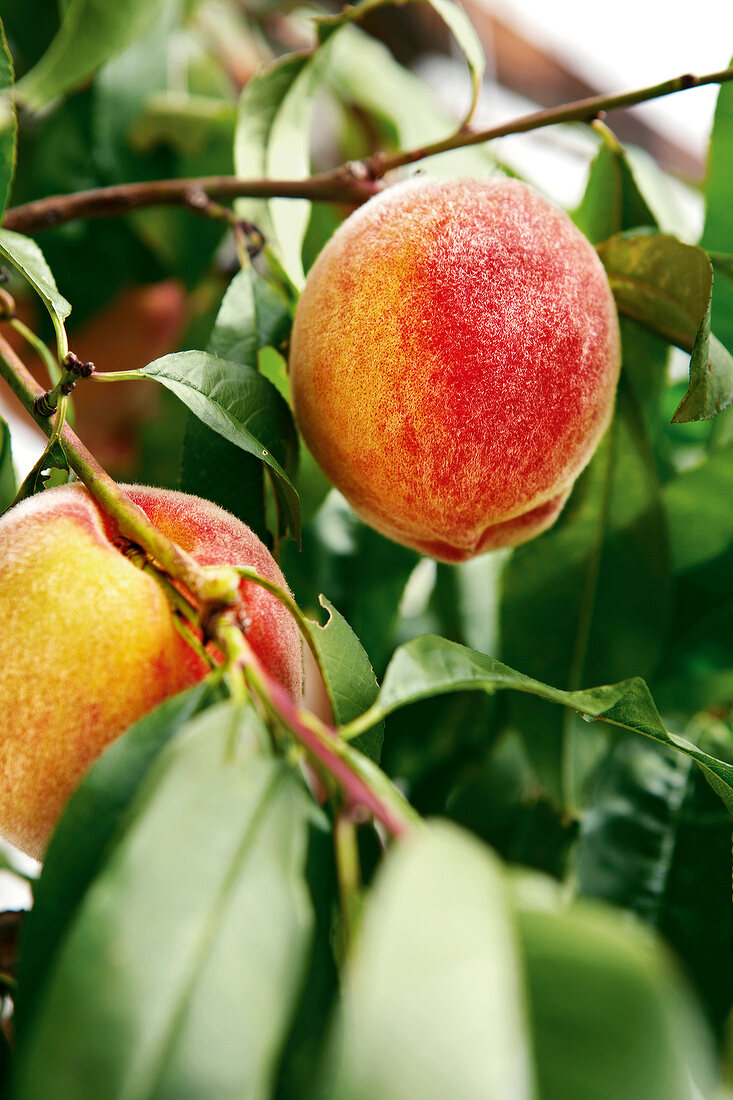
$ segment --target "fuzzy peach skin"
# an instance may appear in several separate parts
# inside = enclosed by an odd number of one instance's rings
[[[48,490],[13,507],[0,521],[0,834],[30,855],[41,859],[49,836],[67,800],[89,766],[115,738],[164,699],[202,679],[207,666],[176,631],[167,598],[156,580],[136,567],[115,544],[116,529],[80,484]],[[183,493],[126,485],[127,492],[157,526],[203,565],[228,563],[248,566],[282,587],[286,582],[268,550],[245,524],[212,503]],[[269,672],[297,698],[301,693],[302,653],[297,626],[289,613],[275,597],[253,582],[243,582],[240,589],[250,623],[247,638]]]
[[[498,179],[407,182],[390,188],[350,215],[324,248],[310,272],[296,312],[290,366],[296,419],[306,442],[329,478],[367,522],[389,537],[444,561],[461,561],[486,550],[518,544],[542,532],[556,519],[578,474],[588,462],[612,416],[620,359],[618,319],[606,276],[593,247],[562,212],[522,182]]]

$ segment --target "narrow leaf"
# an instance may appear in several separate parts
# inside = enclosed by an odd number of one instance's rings
[[[255,370],[243,364],[232,363],[200,351],[187,351],[165,356],[143,367],[138,375],[156,380],[170,390],[208,427],[234,445],[256,457],[273,471],[278,496],[284,508],[288,526],[295,539],[299,539],[299,504],[297,492],[283,467],[272,452],[274,448],[279,449],[280,432],[273,436],[273,423],[290,422],[290,413],[283,399],[272,384]]]
[[[13,93],[14,76],[12,59],[8,48],[2,21],[0,21],[0,223],[6,206],[15,170],[16,156],[17,121]]]
[[[205,1096],[210,1100],[268,1096],[302,981],[313,919],[304,874],[308,824],[314,811],[299,778],[284,763],[259,756],[255,744],[263,733],[253,712],[222,704],[199,717],[163,749],[136,800],[131,823],[87,895],[58,957],[19,1067],[17,1098],[97,1100],[101,1096],[128,1100],[168,1096]]]
[[[525,1029],[522,983],[506,889],[498,862],[488,849],[452,825],[435,823],[421,828],[413,838],[390,853],[381,871],[364,914],[360,935],[347,975],[327,1077],[317,1094],[327,1100],[444,1100],[448,1096],[469,1100],[528,1100],[533,1094],[529,1044]]]
[[[163,0],[129,0],[123,5],[111,4],[106,0],[69,0],[65,8],[59,29],[45,53],[31,71],[24,76],[17,86],[19,98],[33,109],[38,109],[53,99],[74,89],[108,59],[119,52],[149,29],[158,17]]]
[[[52,319],[57,336],[57,340],[61,358],[68,350],[64,322],[71,312],[71,305],[59,292],[53,276],[40,248],[31,238],[7,229],[0,229],[0,255],[22,273],[41,297]]]
[[[479,690],[492,693],[498,690],[511,689],[571,708],[587,719],[596,719],[637,732],[685,753],[700,764],[729,809],[733,810],[733,765],[702,751],[686,739],[665,728],[646,684],[638,678],[583,691],[563,691],[528,677],[489,657],[436,636],[427,635],[413,640],[398,648],[388,667],[376,702],[358,726],[377,722],[396,709],[419,700],[454,691]]]

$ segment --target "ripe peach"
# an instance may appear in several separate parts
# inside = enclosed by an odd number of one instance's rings
[[[0,834],[38,859],[68,797],[92,762],[113,739],[164,699],[202,679],[207,666],[176,631],[167,597],[155,579],[135,566],[122,551],[114,522],[102,514],[87,491],[79,483],[46,491],[14,507],[0,520],[0,664],[3,673],[0,700]],[[161,531],[179,544],[202,565],[244,564],[283,587],[286,583],[269,551],[246,525],[214,504],[182,493],[130,485],[126,491]],[[269,672],[296,698],[301,694],[302,655],[297,626],[281,603],[259,585],[243,581],[240,590],[249,622],[247,638]]]
[[[525,184],[507,179],[439,181],[416,180],[397,185],[374,198],[347,219],[324,248],[310,272],[298,306],[292,338],[291,373],[296,418],[306,442],[330,479],[368,523],[388,536],[444,561],[460,561],[492,548],[517,544],[545,530],[556,519],[578,474],[588,462],[611,418],[620,360],[618,321],[607,279],[593,247],[564,214]]]

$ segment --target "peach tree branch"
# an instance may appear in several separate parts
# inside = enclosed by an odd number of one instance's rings
[[[318,174],[301,180],[245,179],[221,176],[122,184],[40,199],[7,210],[3,223],[6,228],[29,234],[79,219],[121,215],[140,208],[163,205],[193,208],[202,195],[216,201],[230,201],[239,197],[262,198],[279,197],[360,205],[379,190],[382,177],[391,170],[416,163],[428,157],[513,134],[523,133],[560,123],[589,122],[609,112],[708,84],[722,84],[733,80],[733,67],[699,76],[687,74],[634,91],[611,95],[599,95],[531,113],[487,129],[464,128],[438,142],[393,154],[380,153],[363,161],[344,164],[330,172]]]

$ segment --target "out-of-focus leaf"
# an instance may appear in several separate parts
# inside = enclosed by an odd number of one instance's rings
[[[397,62],[387,48],[354,25],[343,27],[332,39],[328,66],[323,79],[344,103],[358,105],[378,121],[382,130],[384,144],[398,148],[410,148],[443,138],[455,128],[456,121],[424,82]],[[432,176],[449,176],[483,174],[496,168],[494,157],[487,146],[481,145],[459,149],[421,161],[424,170]]]
[[[274,472],[276,493],[284,509],[285,521],[297,542],[300,535],[299,504],[297,493],[286,471],[275,456],[281,449],[281,441],[286,432],[280,429],[291,425],[291,413],[275,387],[255,370],[243,364],[232,363],[200,351],[188,351],[164,356],[138,371],[139,376],[156,380],[169,389],[209,428],[242,450],[256,457]]]
[[[28,474],[19,488],[13,504],[51,487],[48,483],[53,477],[52,484],[65,484],[69,476],[69,464],[61,442],[57,441],[46,449]],[[60,472],[55,477],[55,471]]]
[[[0,21],[0,222],[4,212],[15,170],[17,122],[13,97],[13,63],[8,48],[2,21]]]
[[[0,513],[4,512],[13,502],[17,492],[17,483],[12,459],[11,438],[7,424],[0,417]]]
[[[572,214],[573,219],[583,233],[595,244],[604,241],[626,229],[634,227],[656,227],[657,221],[638,187],[624,150],[609,131],[603,126],[601,145],[591,165],[586,190],[579,206]]]
[[[30,238],[7,229],[0,229],[0,254],[24,275],[42,299],[51,317],[56,331],[59,350],[63,355],[68,351],[64,323],[71,311],[71,304],[59,293],[55,280],[39,246]]]
[[[92,767],[71,798],[49,844],[41,876],[34,890],[34,906],[26,922],[21,947],[18,996],[16,1001],[15,1026],[19,1044],[25,1041],[45,980],[50,976],[52,961],[68,929],[72,918],[88,887],[100,870],[146,772],[167,742],[201,707],[209,691],[207,684],[202,683],[168,700],[136,723],[121,737],[114,742]]]
[[[75,88],[108,59],[142,35],[152,26],[158,15],[164,0],[129,0],[123,5],[111,4],[105,0],[70,0],[65,8],[59,30],[45,53],[30,72],[26,74],[18,84],[18,97],[35,110]]]
[[[719,90],[709,150],[705,186],[706,212],[704,227],[700,243],[703,247],[722,253],[733,254],[733,211],[730,200],[730,181],[733,176],[733,87],[728,83],[723,83]],[[717,279],[714,286],[711,312],[713,329],[728,349],[733,349],[733,282],[729,279]]]
[[[544,1100],[568,1100],[569,1096],[592,1100],[618,1100],[623,1097],[651,1100],[686,1100],[711,1095],[715,1080],[711,1044],[703,1020],[660,941],[609,908],[590,902],[578,902],[565,909],[552,883],[530,876],[525,886],[520,885],[517,913],[519,934],[526,976],[539,1096]]]
[[[620,382],[615,419],[588,469],[583,474],[557,523],[545,534],[515,550],[504,571],[501,616],[502,658],[543,682],[576,688],[585,683],[607,683],[635,675],[651,677],[659,661],[669,619],[670,587],[665,513],[661,502],[659,482],[645,428],[646,419],[629,381],[637,356],[657,351],[657,359],[647,357],[638,369],[649,379],[664,369],[664,355],[624,331],[624,372]],[[533,698],[507,701],[507,723],[520,730],[538,772],[538,779],[553,799],[574,810],[607,736],[583,729],[571,714],[547,713]]]
[[[629,737],[616,744],[607,760],[581,828],[577,862],[577,884],[581,892],[630,910],[660,930],[676,949],[702,995],[712,1020],[719,1029],[731,1006],[733,995],[733,925],[730,912],[730,818],[701,774],[684,757]],[[701,744],[733,760],[731,734],[722,727],[717,741],[708,736]]]
[[[490,657],[435,636],[423,636],[398,648],[388,667],[376,702],[356,724],[359,732],[384,718],[394,710],[419,700],[450,692],[478,690],[491,693],[508,688],[568,707],[588,720],[600,720],[641,734],[686,754],[698,762],[706,776],[728,807],[733,811],[733,765],[699,749],[688,740],[665,728],[646,684],[638,678],[582,691],[562,691],[524,675]]]
[[[134,148],[144,151],[160,143],[171,145],[177,151],[184,154],[195,154],[202,149],[215,133],[229,138],[233,136],[236,118],[236,110],[232,102],[214,97],[166,92],[151,96],[148,100],[142,113],[130,130],[129,139]]]
[[[358,638],[340,613],[325,597],[321,596],[321,605],[327,612],[329,617],[325,627],[308,619],[310,636],[318,654],[318,661],[336,722],[341,725],[352,720],[374,703],[378,692],[378,684],[367,655]],[[384,735],[383,722],[353,742],[355,747],[379,764]]]
[[[691,352],[690,387],[675,413],[674,422],[708,419],[716,415],[733,400],[733,357],[710,330],[710,304],[714,273],[709,258],[703,249],[684,244],[675,238],[660,234],[629,235],[620,234],[598,246],[620,312],[656,332],[672,343]]]
[[[729,278],[733,279],[733,255],[725,253],[716,252],[708,250],[708,255],[713,265],[715,271],[723,273]]]
[[[86,896],[62,948],[38,1009],[17,1074],[16,1096],[33,1100],[178,1096],[205,1096],[210,1099],[268,1095],[301,985],[311,934],[312,914],[304,873],[308,827],[315,810],[298,776],[285,763],[259,755],[255,744],[263,732],[253,711],[222,704],[190,723],[160,754],[137,796],[128,827]]]
[[[733,544],[733,511],[729,505],[733,495],[733,442],[715,451],[698,467],[681,474],[664,487],[664,500],[668,516],[672,562],[675,572],[683,573],[717,557]]]
[[[452,33],[469,67],[472,91],[470,106],[460,125],[467,125],[476,109],[486,65],[482,45],[477,33],[465,12],[449,0],[421,0],[428,3],[440,17]],[[337,14],[318,17],[316,21],[320,41],[324,44],[340,27],[354,22],[378,8],[390,4],[394,0],[360,0],[356,4],[348,6]]]
[[[414,837],[389,854],[365,910],[360,934],[347,976],[326,1078],[318,1095],[336,1100],[444,1100],[448,1095],[466,1100],[528,1100],[533,1095],[532,1071],[512,919],[500,866],[488,849],[452,825],[434,823],[421,828]]]

